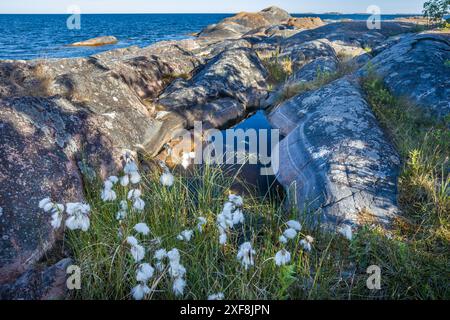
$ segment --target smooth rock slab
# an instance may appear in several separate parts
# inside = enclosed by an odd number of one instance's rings
[[[356,85],[346,78],[342,78],[316,91],[299,95],[284,103],[270,115],[269,119],[274,126],[281,129],[283,134],[288,135],[280,142],[280,158],[281,168],[277,177],[280,182],[294,194],[300,212],[306,210],[313,212],[318,209],[319,214],[316,218],[326,225],[333,226],[342,224],[359,225],[364,217],[368,214],[381,224],[388,226],[391,220],[399,211],[397,204],[397,178],[399,171],[399,159],[395,150],[379,127],[377,121]]]
[[[422,107],[425,112],[432,115],[443,118],[450,114],[450,66],[446,65],[446,61],[450,61],[450,33],[422,33],[424,34],[405,36],[399,42],[382,52],[371,60],[372,70],[381,76],[389,90],[396,96],[405,97],[409,99],[414,103]],[[366,70],[362,70],[360,74],[366,74]]]
[[[83,41],[73,43],[68,46],[102,46],[111,44],[115,44],[119,41],[116,37],[112,36],[101,36],[103,37],[98,37],[90,39]]]

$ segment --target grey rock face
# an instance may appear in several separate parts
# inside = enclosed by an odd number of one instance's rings
[[[388,38],[399,34],[413,31],[415,27],[414,24],[383,21],[380,30],[375,29],[371,30],[368,29],[365,21],[352,21],[350,22],[343,22],[333,23],[309,30],[306,30],[286,39],[282,43],[282,47],[288,47],[309,41],[321,39],[325,39],[329,41],[338,55],[343,55],[355,57],[365,53],[364,48],[374,48],[379,46]]]
[[[450,67],[446,65],[446,61],[450,61],[450,33],[426,33],[417,35],[411,35],[404,37],[396,44],[392,46],[375,57],[371,62],[374,71],[382,77],[386,85],[394,95],[405,97],[422,107],[429,114],[439,117],[444,117],[450,114]],[[361,72],[364,74],[365,70]]]
[[[239,38],[252,30],[264,27],[268,27],[286,22],[291,18],[287,12],[277,7],[269,7],[257,13],[252,13],[242,12],[232,17],[227,18],[216,24],[209,26],[202,31],[199,35],[200,38],[224,38],[233,39]]]
[[[71,259],[67,258],[47,268],[43,269],[39,267],[34,267],[29,270],[20,276],[14,283],[6,285],[0,287],[0,299],[5,300],[60,300],[65,299],[67,290],[66,279],[66,269],[73,263]]]
[[[265,97],[265,85],[266,71],[257,57],[250,49],[244,48],[240,49],[234,49],[225,51],[212,60],[190,80],[184,81],[182,80],[174,82],[160,97],[158,103],[164,106],[171,111],[176,111],[186,116],[188,120],[188,126],[192,126],[193,120],[202,120],[198,113],[192,110],[202,109],[206,105],[206,111],[212,106],[211,103],[216,103],[212,110],[217,110],[218,105],[216,100],[227,101],[234,100],[241,106],[236,109],[258,106],[260,97]],[[226,111],[229,104],[225,102],[224,107]],[[242,114],[241,111],[236,114]],[[222,125],[223,121],[219,120]]]
[[[280,161],[283,165],[277,177],[282,184],[295,192],[299,211],[319,209],[320,217],[315,217],[323,223],[333,226],[341,224],[358,225],[363,214],[369,214],[381,224],[389,225],[390,219],[398,213],[396,198],[396,183],[399,170],[399,160],[397,154],[380,129],[375,118],[356,85],[344,77],[316,91],[299,95],[284,103],[270,115],[270,121],[287,136],[280,142]]]
[[[50,225],[50,214],[42,212],[38,207],[39,201],[45,197],[50,196],[59,201],[77,201],[82,198],[82,188],[80,175],[74,159],[69,156],[74,150],[70,150],[79,143],[80,135],[74,131],[82,132],[86,119],[86,114],[76,114],[75,110],[59,108],[57,104],[38,98],[18,98],[0,99],[0,183],[2,187],[0,194],[0,205],[3,209],[3,214],[0,218],[0,246],[1,250],[0,269],[0,284],[10,281],[41,258],[44,254],[53,244],[58,235],[54,233]],[[57,131],[65,127],[67,131]]]

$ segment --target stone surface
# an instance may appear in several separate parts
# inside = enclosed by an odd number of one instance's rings
[[[280,142],[280,162],[282,166],[277,178],[287,188],[293,193],[300,211],[306,210],[311,213],[318,209],[315,219],[332,227],[340,224],[359,225],[363,216],[368,214],[381,224],[388,226],[391,220],[399,212],[396,201],[397,189],[396,184],[399,168],[399,159],[396,152],[379,127],[375,118],[356,85],[346,77],[315,91],[299,95],[285,102],[270,115],[269,119],[286,137]]]
[[[20,276],[14,283],[0,287],[0,300],[61,300],[66,298],[67,290],[66,280],[67,276],[66,271],[68,266],[69,266],[73,263],[70,258],[66,258],[47,268],[40,266],[33,267]]]
[[[199,37],[218,38],[239,38],[252,30],[264,27],[267,27],[286,22],[291,18],[287,12],[277,7],[270,7],[256,13],[241,12],[234,16],[227,18],[216,24],[206,27],[199,35]]]
[[[450,67],[446,65],[446,61],[450,61],[450,33],[424,33],[417,35],[410,35],[402,38],[398,42],[382,52],[371,60],[372,69],[382,77],[386,85],[394,95],[407,98],[417,105],[422,106],[423,110],[432,115],[443,118],[450,114]],[[365,74],[366,70],[362,70],[360,74]]]
[[[259,106],[259,100],[266,95],[265,86],[266,71],[256,55],[249,48],[243,48],[239,49],[233,49],[225,51],[214,58],[190,80],[182,80],[176,81],[170,86],[165,91],[157,102],[162,105],[169,111],[175,111],[187,118],[188,123],[188,127],[192,127],[195,120],[199,121],[204,120],[202,116],[205,112],[197,112],[196,110],[201,109],[210,114],[209,110],[220,111],[219,116],[216,120],[217,125],[222,126],[226,121],[222,120],[220,115],[226,113],[230,104],[233,105],[232,110],[240,109],[242,111],[234,113],[238,116],[243,116],[242,109],[255,107]],[[220,109],[221,104],[217,104],[217,100],[228,102],[223,104],[225,110]],[[231,117],[233,113],[227,115],[227,119]],[[237,101],[233,104],[229,99]]]
[[[116,37],[112,36],[101,36],[103,37],[98,37],[90,39],[83,41],[73,43],[68,46],[102,46],[111,44],[115,44],[119,41]]]
[[[301,29],[311,29],[322,26],[325,24],[320,18],[316,17],[302,17],[300,18],[291,18],[287,21],[287,25],[295,27]]]

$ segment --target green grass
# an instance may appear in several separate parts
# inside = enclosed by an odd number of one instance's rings
[[[337,70],[333,72],[325,72],[319,69],[317,71],[315,80],[310,81],[300,82],[289,85],[285,85],[281,93],[278,98],[278,103],[285,101],[295,96],[308,91],[316,90],[346,75],[352,72],[356,69],[356,66],[349,61],[341,61],[338,66]]]
[[[449,162],[450,140],[448,119],[440,121],[424,114],[421,109],[391,95],[379,78],[372,74],[363,81],[363,88],[376,116],[398,149],[403,161],[399,184],[399,201],[403,212],[388,232],[377,225],[367,224],[356,233],[351,241],[306,225],[303,220],[307,213],[299,213],[287,206],[283,199],[272,197],[263,198],[250,193],[244,196],[245,223],[234,229],[225,247],[219,245],[216,219],[236,178],[219,167],[206,167],[189,175],[183,172],[175,174],[175,183],[171,188],[162,187],[159,182],[159,171],[142,172],[143,180],[140,185],[146,205],[144,213],[133,212],[120,224],[115,218],[119,201],[126,197],[127,189],[115,186],[118,198],[113,204],[100,201],[101,181],[87,181],[85,195],[92,208],[90,230],[84,233],[79,231],[67,232],[66,239],[75,261],[82,268],[82,287],[71,296],[75,299],[130,299],[130,289],[136,285],[135,274],[136,266],[123,239],[129,235],[134,235],[133,226],[139,222],[147,222],[152,235],[138,237],[148,250],[144,262],[154,264],[153,253],[158,248],[171,249],[175,247],[181,251],[181,262],[187,269],[187,285],[183,299],[204,299],[212,293],[223,292],[226,299],[449,299],[450,237]],[[282,267],[275,266],[273,258],[276,252],[284,247],[277,239],[286,227],[285,222],[299,216],[305,227],[297,238],[285,246],[292,255],[291,263]],[[149,284],[154,290],[146,299],[175,299],[167,272],[155,274]],[[235,258],[239,245],[249,240],[256,251],[255,265],[246,271]],[[189,244],[175,239],[182,230],[195,228],[197,216],[205,216],[208,222],[203,233],[196,233]],[[381,267],[381,290],[370,290],[366,287],[367,269],[371,264]],[[314,237],[313,249],[309,253],[302,250],[299,242],[306,234]],[[123,234],[122,239],[117,236],[119,226]]]
[[[279,55],[279,48],[277,51],[270,55],[266,55],[260,54],[258,55],[262,63],[266,69],[268,73],[268,77],[267,82],[268,80],[269,85],[276,85],[284,82],[288,79],[291,74],[292,76],[293,68],[292,61],[289,57],[281,58]]]

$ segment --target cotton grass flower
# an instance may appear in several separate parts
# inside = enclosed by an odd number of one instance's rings
[[[141,197],[142,194],[140,190],[138,189],[133,189],[128,192],[127,198],[132,201],[133,208],[138,211],[143,211],[145,206],[145,202],[144,201]]]
[[[167,257],[167,251],[164,249],[160,249],[156,251],[155,250],[154,257],[155,259],[159,261],[160,261]]]
[[[179,249],[174,248],[173,249],[168,252],[167,251],[167,256],[170,261],[173,262],[179,262],[180,260],[180,254],[178,250]]]
[[[177,237],[178,240],[183,241],[189,242],[191,239],[193,235],[193,230],[185,230],[181,232]]]
[[[139,223],[134,226],[134,230],[138,233],[145,235],[148,235],[150,232],[150,230],[146,223]]]
[[[171,262],[170,264],[169,273],[173,279],[174,278],[184,277],[186,273],[186,270],[184,266],[178,262]]]
[[[111,176],[109,179],[104,182],[104,187],[101,193],[101,199],[105,202],[110,201],[114,201],[117,197],[117,196],[114,190],[112,190],[114,184],[112,181],[115,181],[115,179],[114,179],[111,181]]]
[[[223,300],[224,298],[224,294],[220,292],[219,293],[213,294],[208,296],[208,300]]]
[[[120,210],[117,212],[116,217],[117,220],[121,220],[125,219],[127,215],[128,205],[127,201],[123,200],[120,203]]]
[[[343,236],[348,240],[351,241],[353,235],[351,226],[346,224],[346,225],[343,226],[338,228],[338,233],[339,233]]]
[[[304,240],[303,238],[300,242],[301,247],[302,246],[305,251],[310,252],[312,248],[312,244],[314,240],[313,237],[309,236],[306,236]]]
[[[135,300],[141,300],[151,291],[149,287],[146,284],[142,283],[134,287],[131,292],[132,295]]]
[[[195,157],[195,153],[193,152],[183,152],[182,156],[182,160],[181,163],[182,167],[186,170],[189,166],[191,163],[191,159],[194,159]]]
[[[277,266],[281,266],[286,264],[290,262],[291,258],[291,255],[287,250],[283,249],[279,251],[278,251],[275,256],[275,263]]]
[[[206,218],[205,218],[201,216],[196,219],[198,220],[197,227],[198,230],[201,234],[203,231],[203,226],[206,225],[207,221]]]
[[[186,287],[186,283],[184,279],[182,278],[176,278],[173,283],[173,291],[176,296],[180,296],[183,295],[185,287]]]
[[[285,230],[283,234],[287,239],[292,239],[296,237],[297,236],[297,232],[296,230],[292,228],[289,228]]]
[[[231,194],[229,196],[229,201],[225,202],[221,213],[217,215],[216,222],[219,229],[219,242],[221,245],[225,245],[227,240],[227,236],[226,234],[228,230],[238,224],[244,223],[245,220],[243,212],[240,208],[243,204],[243,198],[237,195]]]
[[[54,204],[53,203],[49,197],[42,199],[39,203],[39,208],[43,209],[45,212],[49,212],[52,209]]]
[[[256,252],[253,249],[250,242],[244,242],[240,247],[237,255],[237,259],[239,260],[246,270],[250,267],[254,265],[254,256]]]
[[[288,242],[288,239],[283,235],[282,235],[279,237],[279,241],[284,244]]]
[[[125,187],[129,185],[130,180],[128,175],[125,175],[120,178],[120,182],[121,186]]]
[[[184,267],[180,262],[180,254],[178,249],[174,248],[167,253],[167,257],[169,258],[169,273],[173,280],[174,278],[173,287],[173,291],[176,296],[183,295],[184,289],[186,285],[184,278],[186,271]]]
[[[90,224],[89,216],[88,215],[90,211],[90,207],[88,204],[80,203],[66,203],[66,210],[68,217],[65,223],[67,227],[71,230],[75,230],[80,229],[83,231],[88,231]]]
[[[291,220],[286,223],[288,227],[293,229],[299,232],[300,230],[301,232],[302,227],[300,223],[301,222],[299,222],[295,220]]]
[[[167,187],[171,187],[174,183],[174,176],[168,171],[167,171],[163,173],[160,178],[160,182],[163,186]]]
[[[147,263],[142,263],[144,264],[140,264],[137,270],[136,275],[136,280],[140,282],[146,282],[151,278],[152,278],[154,273],[154,269],[151,265]]]
[[[128,236],[126,240],[127,243],[132,246],[138,245],[138,240],[133,236]]]
[[[130,252],[136,263],[141,261],[144,259],[145,255],[145,248],[142,246],[138,244],[136,245],[132,245],[130,249]]]
[[[243,205],[243,198],[241,196],[234,194],[230,194],[229,197],[229,202],[233,203],[236,207],[242,207]]]

